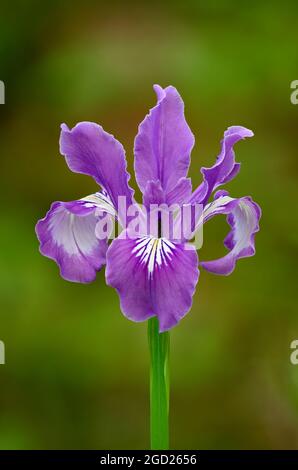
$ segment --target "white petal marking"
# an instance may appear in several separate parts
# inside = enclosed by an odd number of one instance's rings
[[[214,200],[205,206],[202,216],[204,220],[204,221],[212,214],[216,213],[222,209],[222,207],[223,207],[233,200],[234,199],[228,196],[223,196],[216,199]]]
[[[52,234],[54,240],[58,246],[63,246],[64,250],[70,255],[77,255],[81,252],[87,254],[92,252],[98,243],[96,237],[94,237],[97,220],[96,221],[96,208],[100,213],[105,212],[114,217],[116,216],[116,211],[108,195],[104,192],[97,192],[97,193],[90,195],[79,200],[84,203],[84,207],[90,208],[95,207],[95,213],[82,217],[81,217],[70,212],[63,206],[57,209],[49,224],[49,228]]]
[[[171,242],[164,238],[144,237],[140,237],[132,251],[135,255],[135,256],[140,258],[141,264],[147,265],[148,273],[148,277],[152,279],[155,270],[158,265],[160,267],[164,262],[166,266],[171,259],[176,246]]]
[[[87,254],[95,248],[97,243],[96,238],[92,236],[95,230],[96,221],[92,215],[82,217],[76,216],[65,209],[62,206],[57,212],[50,222],[49,228],[52,234],[54,240],[58,246],[62,246],[67,253],[71,255],[76,255],[80,252]]]
[[[97,207],[102,211],[106,212],[114,217],[116,216],[116,211],[114,206],[108,195],[104,192],[102,191],[85,197],[81,199],[82,201],[86,202],[85,206],[87,207],[91,207],[95,205]]]

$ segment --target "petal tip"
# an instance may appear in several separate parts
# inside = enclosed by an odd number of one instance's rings
[[[70,131],[70,130],[66,123],[62,123],[60,126],[61,131],[64,132]]]
[[[253,137],[254,136],[254,132],[251,130],[243,126],[232,126],[228,127],[224,134],[224,136],[228,136],[233,134],[237,134],[241,136],[241,138]]]
[[[153,88],[156,94],[159,103],[161,101],[165,98],[166,95],[165,90],[159,85],[154,83]]]

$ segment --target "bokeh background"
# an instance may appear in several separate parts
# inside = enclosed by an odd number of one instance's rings
[[[191,312],[171,334],[171,446],[182,449],[298,448],[298,367],[290,363],[290,342],[298,337],[297,289],[297,135],[298,107],[290,103],[290,83],[298,77],[297,25],[298,9],[294,2],[182,1],[160,2],[42,1],[1,1],[0,29],[0,79],[6,83],[6,104],[0,107],[1,199],[0,339],[6,344],[6,365],[0,366],[0,449],[131,449],[148,447],[148,360],[146,324],[133,324],[122,316],[116,292],[106,286],[103,272],[92,285],[77,285],[61,280],[55,263],[39,255],[34,226],[54,200],[73,200],[93,192],[97,189],[91,178],[70,173],[58,151],[59,126],[62,121],[71,126],[82,120],[95,120],[116,136],[126,147],[130,171],[133,167],[132,147],[138,125],[155,101],[152,84],[175,85],[184,98],[187,119],[196,136],[196,146],[192,154],[191,175],[195,184],[200,182],[200,166],[213,164],[223,132],[229,124],[244,125],[254,130],[255,137],[237,145],[236,154],[242,165],[241,173],[228,187],[233,196],[251,195],[262,206],[263,215],[256,256],[239,262],[232,276],[225,278],[202,272]],[[228,229],[224,219],[216,218],[206,226],[201,258],[209,259],[224,253],[222,241]]]

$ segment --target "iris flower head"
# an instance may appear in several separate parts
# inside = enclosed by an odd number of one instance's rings
[[[199,267],[216,274],[227,275],[233,272],[237,259],[255,255],[255,233],[259,230],[260,208],[249,196],[233,198],[227,192],[218,188],[232,180],[240,170],[240,164],[235,161],[234,146],[239,140],[253,136],[252,131],[240,126],[232,126],[227,129],[221,142],[221,149],[214,166],[201,168],[202,182],[194,191],[187,175],[190,163],[190,156],[195,140],[184,116],[184,104],[177,90],[172,85],[164,89],[155,84],[157,104],[152,108],[139,127],[134,146],[134,169],[137,182],[143,196],[143,205],[139,215],[147,212],[150,207],[160,205],[182,207],[199,205],[202,209],[200,217],[192,219],[192,233],[215,215],[224,214],[231,229],[224,241],[228,253],[217,260],[199,261],[196,249],[184,235],[179,237],[148,232],[147,223],[137,234],[132,235],[131,225],[133,218],[128,216],[128,207],[138,207],[129,181],[124,148],[112,135],[105,132],[101,126],[91,122],[81,122],[70,130],[64,123],[61,127],[60,151],[71,171],[91,176],[101,188],[96,193],[71,202],[54,202],[44,218],[37,222],[36,231],[42,254],[54,260],[58,264],[62,278],[73,282],[88,283],[96,279],[96,273],[106,265],[106,282],[118,291],[122,313],[131,320],[138,322],[158,316],[160,332],[168,330],[177,324],[191,308],[192,300],[199,277]],[[99,236],[98,227],[104,217],[118,221],[122,228],[120,234],[109,243],[109,236]],[[182,225],[182,216],[176,215],[171,218],[173,226]],[[126,203],[125,209],[121,203],[124,199]]]

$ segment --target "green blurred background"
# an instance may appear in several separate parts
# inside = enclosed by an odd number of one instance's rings
[[[230,125],[244,125],[254,130],[256,137],[236,146],[237,159],[242,162],[242,172],[228,187],[233,196],[251,195],[263,208],[261,231],[257,236],[257,253],[255,257],[240,261],[232,276],[225,278],[202,272],[191,312],[171,334],[171,446],[179,449],[240,448],[298,448],[298,367],[290,364],[290,342],[298,337],[297,296],[297,135],[298,107],[290,103],[290,83],[298,77],[297,25],[298,9],[294,2],[182,1],[162,2],[28,1],[1,2],[0,31],[0,79],[6,83],[6,104],[0,108],[1,189],[2,193],[0,289],[1,293],[0,338],[6,344],[6,365],[0,366],[0,449],[148,448],[148,360],[146,324],[133,324],[122,316],[116,292],[105,285],[104,272],[90,285],[77,285],[61,280],[55,263],[39,255],[34,226],[54,200],[73,200],[93,192],[97,189],[91,178],[70,173],[58,151],[59,126],[62,121],[71,126],[82,120],[95,120],[116,136],[126,147],[130,171],[133,167],[132,147],[138,125],[155,101],[152,84],[175,85],[185,99],[187,120],[196,136],[196,146],[192,154],[191,175],[196,185],[200,182],[200,166],[213,164],[223,132]],[[224,218],[216,218],[206,226],[201,258],[209,259],[224,253],[223,238],[228,229]]]

